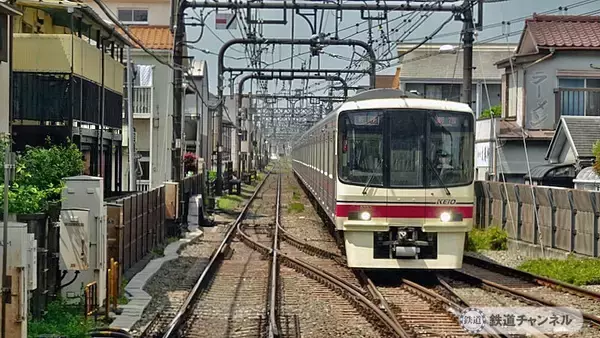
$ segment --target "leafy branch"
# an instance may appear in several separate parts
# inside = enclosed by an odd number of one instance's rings
[[[497,117],[501,117],[502,115],[502,109],[501,105],[495,105],[497,106],[492,106],[492,107],[483,111],[480,115],[479,119],[489,119],[492,115],[495,119]]]
[[[15,166],[15,177],[9,188],[9,212],[20,214],[40,213],[46,210],[49,203],[60,200],[62,190],[64,186],[63,178],[78,175],[82,173],[84,166],[82,155],[76,145],[70,142],[64,146],[50,144],[48,139],[46,147],[27,147],[23,153],[17,154]],[[0,138],[0,147],[5,150],[10,138]],[[4,183],[4,171],[0,173],[1,182]],[[0,188],[4,190],[4,185],[0,183]],[[0,200],[0,207],[4,201]]]
[[[596,158],[595,162],[593,166],[594,170],[596,173],[596,174],[600,175],[600,141],[596,141],[592,148],[593,154]]]

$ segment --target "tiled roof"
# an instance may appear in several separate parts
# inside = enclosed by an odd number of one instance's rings
[[[145,25],[143,26],[129,26],[129,32],[135,36],[146,48],[154,50],[173,50],[173,36],[170,30],[169,26],[149,26]],[[134,43],[133,46],[139,49],[139,46]]]
[[[600,16],[551,15],[540,15],[534,14],[533,18],[526,20],[526,29],[528,29],[536,45],[543,48],[578,49],[600,49]]]

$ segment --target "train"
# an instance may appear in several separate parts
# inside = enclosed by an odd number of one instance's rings
[[[474,165],[475,119],[472,109],[463,103],[422,98],[415,94],[393,89],[374,89],[361,92],[345,100],[295,140],[292,144],[291,156],[293,172],[327,217],[342,241],[348,266],[352,268],[375,269],[456,269],[461,267],[466,235],[472,229],[474,208]]]

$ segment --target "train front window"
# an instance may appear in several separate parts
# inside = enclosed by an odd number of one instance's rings
[[[424,186],[424,174],[423,169],[424,159],[424,155],[425,120],[425,116],[423,112],[407,111],[406,112],[390,113],[390,130],[389,134],[390,150],[390,187],[411,187],[420,188]]]
[[[341,113],[339,123],[339,176],[341,181],[350,184],[397,188],[438,188],[468,185],[473,181],[474,150],[473,119],[472,114],[459,112],[443,111],[390,109],[377,111],[353,111]]]
[[[341,142],[340,147],[340,179],[345,182],[359,184],[369,184],[369,186],[382,186],[383,182],[383,153],[384,117],[383,112],[347,112],[340,115],[340,131],[339,133]]]
[[[427,180],[429,182],[428,187],[459,186],[468,184],[472,182],[474,173],[474,153],[473,118],[470,114],[454,112],[443,112],[430,112],[428,115],[428,122],[429,130],[427,140],[426,156],[430,161],[430,165],[426,166]]]

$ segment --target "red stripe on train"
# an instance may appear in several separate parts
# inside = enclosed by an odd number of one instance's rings
[[[336,217],[348,217],[349,212],[365,210],[370,212],[373,218],[381,217],[400,218],[438,218],[442,212],[452,211],[453,212],[462,213],[463,218],[473,218],[473,211],[474,207],[470,206],[457,206],[405,205],[359,205],[337,204],[336,207]]]

